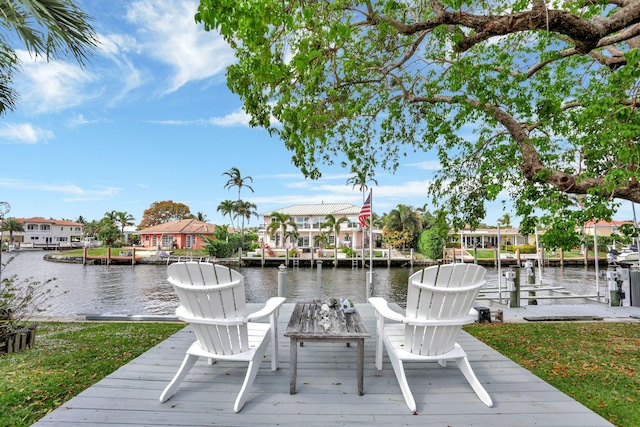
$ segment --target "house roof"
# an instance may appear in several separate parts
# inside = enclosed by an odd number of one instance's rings
[[[452,232],[452,234],[461,234],[459,233],[470,235],[470,234],[481,235],[494,235],[498,233],[498,228],[479,228],[472,231],[468,226],[463,229],[459,230],[455,233]],[[504,235],[507,234],[519,234],[519,228],[501,228],[500,233]]]
[[[597,221],[597,224],[595,221],[591,221],[585,222],[585,226],[589,227],[593,227],[595,223],[598,226],[603,226],[618,227],[621,225],[625,224],[629,224],[633,225],[633,221],[619,221],[613,220],[609,222],[605,221]]]
[[[286,214],[293,216],[301,216],[306,215],[313,216],[340,215],[358,215],[361,209],[360,207],[346,203],[323,203],[319,204],[306,204],[294,205],[269,211],[261,214],[263,216],[270,216],[275,212]]]
[[[146,228],[138,231],[138,234],[164,234],[168,233],[177,234],[212,234],[215,228],[214,224],[207,223],[193,219],[185,219],[161,224]]]
[[[47,224],[65,226],[78,226],[82,227],[84,224],[68,220],[46,219],[42,217],[33,217],[31,218],[15,218],[15,220],[19,222],[24,224],[28,223],[32,223]]]

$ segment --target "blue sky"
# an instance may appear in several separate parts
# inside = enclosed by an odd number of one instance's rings
[[[343,203],[362,204],[362,194],[347,183],[348,171],[324,167],[322,180],[306,180],[290,161],[290,155],[281,141],[270,137],[265,130],[250,128],[239,99],[227,89],[224,68],[233,62],[233,52],[217,34],[205,31],[193,21],[198,1],[192,0],[82,0],[77,3],[94,18],[93,23],[101,42],[100,49],[83,70],[73,61],[35,62],[23,52],[23,71],[14,79],[21,96],[17,110],[0,118],[0,200],[11,204],[10,216],[76,219],[80,215],[89,220],[100,220],[108,210],[125,211],[134,216],[137,225],[145,210],[155,201],[170,200],[187,204],[192,213],[203,212],[209,222],[220,224],[230,223],[215,210],[222,200],[237,198],[237,188],[224,189],[228,177],[222,173],[236,166],[244,176],[252,176],[254,193],[244,189],[241,198],[257,205],[258,213],[302,203]],[[429,201],[426,188],[437,162],[426,154],[401,165],[395,174],[377,171],[373,210],[380,215],[402,204],[420,207]],[[519,220],[498,201],[484,221],[492,225],[505,213],[510,213],[515,224]],[[254,217],[248,225],[257,225],[260,220]]]

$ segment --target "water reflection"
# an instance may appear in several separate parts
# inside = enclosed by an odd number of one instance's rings
[[[173,314],[178,302],[171,286],[166,280],[166,266],[145,265],[103,266],[55,263],[43,261],[44,252],[33,252],[18,253],[2,276],[17,274],[21,278],[31,278],[41,281],[54,277],[58,280],[53,282],[64,295],[51,301],[51,306],[43,313],[49,315],[116,314],[166,315]],[[323,267],[321,278],[323,295],[352,298],[356,302],[365,302],[365,287],[367,270],[342,268]],[[595,270],[578,267],[566,268],[544,268],[543,284],[561,285],[573,293],[597,293]],[[245,279],[248,302],[260,303],[277,294],[278,284],[278,268],[239,268]],[[374,282],[374,295],[383,297],[391,301],[405,301],[407,278],[419,268],[375,269]],[[317,268],[287,269],[287,298],[294,300],[314,297],[318,280]],[[497,269],[489,268],[487,278],[489,283],[497,283]],[[601,296],[607,293],[605,280],[599,279]],[[547,299],[539,304],[553,303]]]

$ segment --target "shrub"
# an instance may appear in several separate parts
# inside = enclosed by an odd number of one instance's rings
[[[6,335],[12,332],[25,327],[29,321],[35,314],[43,311],[50,306],[51,300],[60,294],[56,292],[57,287],[50,284],[57,279],[53,278],[43,281],[35,281],[31,278],[25,279],[19,279],[17,275],[6,277],[1,273],[4,273],[6,266],[13,260],[13,256],[5,263],[0,266],[0,273],[2,278],[0,282],[0,318],[2,321],[0,324],[0,341],[3,341]]]
[[[353,248],[345,246],[342,246],[340,249],[342,253],[345,253],[348,258],[353,258],[357,256],[357,252]]]
[[[520,253],[523,254],[532,254],[536,253],[536,247],[532,245],[526,244],[525,245],[514,247],[514,249],[516,248],[520,249]]]
[[[436,228],[432,228],[422,232],[418,241],[418,250],[424,255],[429,258],[433,260],[437,260],[442,257],[444,246],[444,242]]]

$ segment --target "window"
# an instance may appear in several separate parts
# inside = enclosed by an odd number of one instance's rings
[[[298,230],[307,229],[311,228],[310,227],[309,217],[296,217],[295,219]]]
[[[300,237],[298,240],[298,247],[302,248],[309,247],[309,237],[307,236],[305,237]]]
[[[194,235],[187,235],[186,238],[186,248],[192,248],[194,245],[195,247],[196,240],[196,236]]]
[[[348,217],[347,228],[359,228],[359,221],[358,221],[357,217]]]
[[[162,247],[172,248],[174,239],[173,235],[163,235],[162,238]]]
[[[51,226],[48,224],[41,224],[40,226],[40,230],[43,231],[51,231]]]
[[[27,226],[27,230],[30,231],[37,231],[38,229],[38,225],[34,224],[28,224]]]

